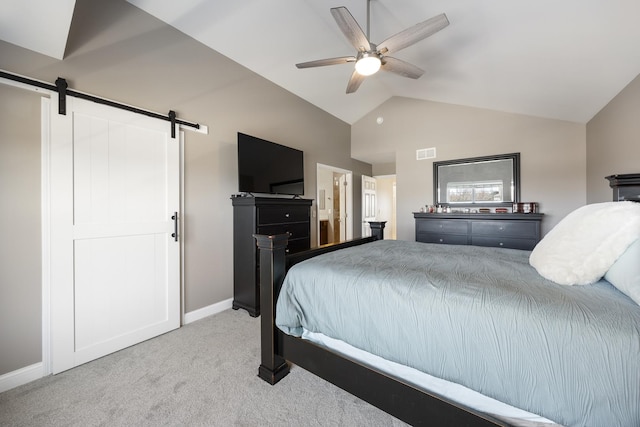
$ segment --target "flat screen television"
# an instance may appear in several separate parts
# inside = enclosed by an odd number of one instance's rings
[[[304,175],[303,152],[298,150],[242,133],[238,132],[238,160],[239,192],[288,195],[294,195],[298,196],[304,194]]]

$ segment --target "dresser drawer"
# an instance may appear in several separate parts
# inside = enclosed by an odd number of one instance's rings
[[[271,224],[275,224],[291,222],[298,222],[309,221],[309,207],[305,206],[267,206],[261,207],[257,210],[257,217],[258,225]]]
[[[258,226],[257,230],[257,234],[268,235],[273,235],[289,233],[290,235],[289,240],[294,239],[305,238],[309,237],[309,222],[298,222],[300,223],[282,224],[272,225]]]
[[[471,244],[477,246],[498,247],[525,250],[532,250],[536,245],[538,240],[534,238],[526,239],[522,239],[510,237],[500,237],[478,236],[473,235],[471,238]]]
[[[472,235],[488,235],[496,237],[513,237],[538,239],[539,229],[538,223],[531,221],[472,221],[471,226],[471,231]]]
[[[429,233],[453,233],[468,234],[468,221],[462,220],[426,220],[420,221],[419,219],[416,223],[416,233],[426,232]]]
[[[469,245],[467,234],[451,234],[429,233],[417,233],[416,237],[416,241],[426,243],[437,243],[459,245]]]

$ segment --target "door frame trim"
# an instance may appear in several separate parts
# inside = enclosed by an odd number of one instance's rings
[[[41,244],[42,264],[41,268],[42,282],[42,308],[41,312],[42,320],[42,374],[45,376],[52,374],[51,329],[51,234],[50,221],[51,217],[50,204],[51,200],[50,187],[50,170],[51,146],[50,123],[51,98],[41,97],[41,228]]]
[[[185,209],[184,191],[185,189],[184,146],[185,134],[184,130],[180,129],[177,134],[179,141],[179,209],[180,207],[178,227],[180,250],[180,258],[179,262],[180,266],[180,327],[186,324],[185,319],[185,305],[186,301],[185,296],[185,243],[184,245],[185,227],[184,215]]]

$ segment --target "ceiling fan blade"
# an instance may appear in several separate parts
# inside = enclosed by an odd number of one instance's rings
[[[300,69],[305,68],[317,67],[324,66],[342,64],[350,62],[355,62],[356,58],[352,56],[347,56],[345,57],[340,57],[317,60],[301,63],[296,64],[296,67]]]
[[[409,78],[416,79],[420,77],[424,74],[424,70],[416,66],[396,58],[390,57],[383,57],[382,62],[381,69],[385,71],[392,72]]]
[[[335,8],[331,8],[331,12],[339,27],[351,44],[359,51],[370,51],[371,47],[368,39],[356,21],[346,7],[337,7]]]
[[[449,22],[445,14],[440,14],[404,30],[390,37],[378,45],[378,51],[382,54],[389,52],[396,52],[413,44],[439,31],[449,25]]]
[[[365,78],[366,77],[354,70],[348,83],[348,85],[346,91],[347,94],[355,92],[360,86],[364,80]]]

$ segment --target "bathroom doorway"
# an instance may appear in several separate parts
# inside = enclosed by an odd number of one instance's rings
[[[353,206],[352,175],[351,171],[327,165],[317,164],[317,171],[317,236],[318,245],[341,242],[353,238],[352,210]]]

